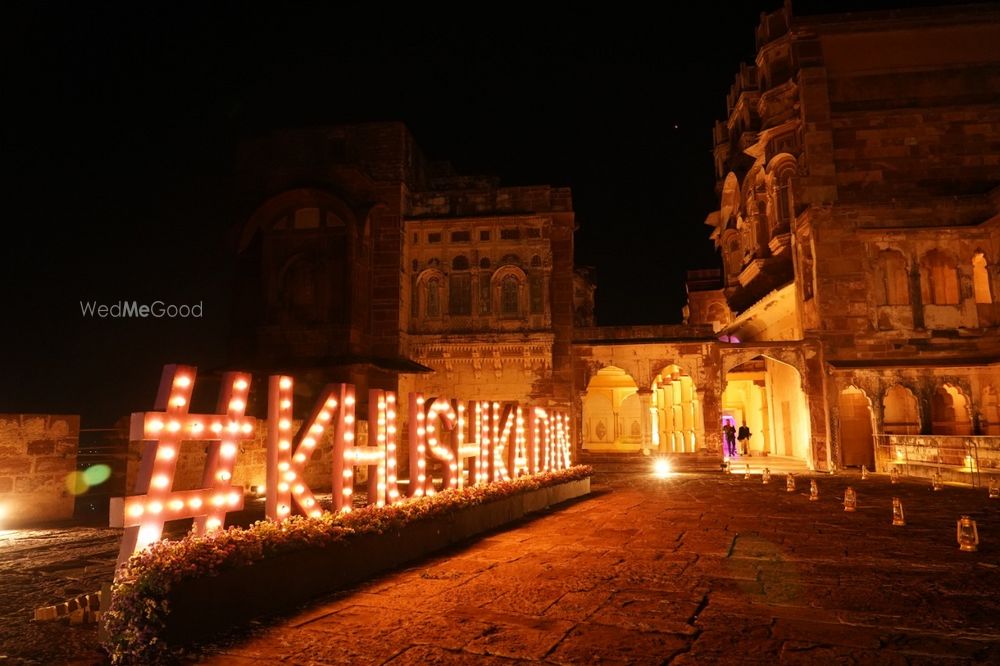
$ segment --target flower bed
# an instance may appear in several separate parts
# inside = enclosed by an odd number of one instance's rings
[[[106,646],[113,663],[151,663],[169,656],[171,647],[262,614],[274,612],[356,582],[542,508],[589,492],[590,467],[578,466],[570,469],[527,476],[513,480],[449,491],[384,507],[371,507],[345,514],[326,513],[320,518],[293,517],[281,523],[263,521],[246,528],[231,528],[203,537],[190,535],[178,541],[160,541],[132,557],[117,577],[109,610],[105,614]]]

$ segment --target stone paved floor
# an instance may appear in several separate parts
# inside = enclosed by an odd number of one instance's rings
[[[1000,663],[1000,500],[987,500],[985,490],[953,487],[934,493],[925,483],[890,484],[885,475],[862,481],[856,476],[819,477],[821,500],[810,503],[806,478],[796,493],[785,493],[783,477],[769,485],[716,474],[665,479],[612,478],[591,497],[310,606],[307,610],[260,626],[225,644],[208,647],[207,663],[254,666],[262,664],[506,664],[514,662],[716,664],[829,663],[886,664]],[[960,553],[955,540],[955,520],[961,512],[977,518],[983,543],[978,553]],[[844,513],[841,498],[848,482],[860,493],[858,513]],[[909,525],[891,527],[891,496],[902,498]]]

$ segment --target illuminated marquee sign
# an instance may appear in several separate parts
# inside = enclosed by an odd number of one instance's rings
[[[255,439],[256,419],[244,415],[252,376],[234,371],[224,375],[215,414],[190,414],[188,410],[196,378],[195,367],[172,365],[165,366],[153,411],[132,414],[130,439],[142,441],[141,463],[133,496],[113,499],[111,525],[125,527],[118,563],[122,564],[134,552],[159,539],[166,521],[194,517],[194,532],[201,534],[222,528],[227,512],[243,509],[244,489],[231,483],[240,441]],[[401,501],[397,476],[398,401],[395,392],[372,389],[368,395],[368,446],[360,446],[356,439],[356,392],[353,384],[329,384],[321,391],[308,416],[293,433],[294,378],[275,374],[268,381],[265,505],[266,518],[280,522],[297,510],[308,517],[320,517],[322,510],[306,479],[306,469],[323,436],[332,439],[331,485],[333,510],[351,512],[355,467],[368,467],[368,503],[380,506]],[[442,490],[463,488],[466,471],[471,482],[484,484],[542,471],[570,467],[569,417],[564,413],[506,403],[483,401],[466,402],[442,397],[426,398],[420,393],[410,393],[408,403],[409,496],[432,496],[436,491],[430,472],[430,460],[440,461],[443,471]],[[200,489],[172,491],[182,440],[205,442],[207,455]],[[470,434],[466,414],[473,414]]]

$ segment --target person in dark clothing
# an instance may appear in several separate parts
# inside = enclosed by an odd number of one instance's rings
[[[723,429],[727,450],[727,454],[731,457],[736,455],[736,429],[732,423],[726,422]]]
[[[739,429],[737,436],[737,438],[740,443],[740,448],[743,455],[747,455],[750,437],[751,437],[751,433],[745,422],[744,422]]]

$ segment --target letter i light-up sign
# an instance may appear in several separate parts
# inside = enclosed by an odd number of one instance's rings
[[[251,378],[247,373],[231,372],[223,375],[217,413],[204,415],[190,414],[189,408],[197,371],[192,366],[166,365],[163,371],[153,412],[133,413],[130,428],[130,440],[142,440],[141,464],[137,476],[134,495],[123,498],[112,498],[111,525],[125,527],[118,559],[119,567],[136,551],[161,538],[165,521],[194,518],[194,532],[201,534],[222,528],[227,513],[243,508],[243,488],[231,486],[232,474],[240,440],[252,438],[255,428],[255,418],[244,416]],[[201,488],[185,491],[172,491],[181,441],[204,441],[208,446]]]

